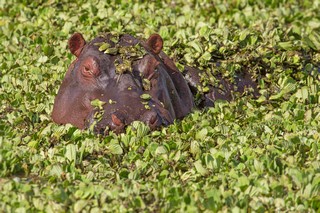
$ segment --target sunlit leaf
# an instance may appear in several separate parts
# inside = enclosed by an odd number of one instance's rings
[[[202,165],[201,160],[200,162],[199,160],[195,162],[194,165],[196,169],[197,172],[202,175],[206,175],[208,172]]]
[[[108,148],[112,154],[114,154],[119,155],[123,153],[123,150],[119,143],[116,142],[118,141],[113,140],[109,143],[111,144],[108,144]]]
[[[78,200],[74,205],[74,211],[77,212],[81,212],[85,206],[87,206],[88,201],[84,200]]]
[[[77,148],[74,144],[68,144],[66,147],[65,157],[71,162],[75,162],[74,163],[76,162]]]

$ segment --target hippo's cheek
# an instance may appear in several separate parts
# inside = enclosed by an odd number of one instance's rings
[[[92,110],[92,107],[90,103],[90,100],[87,95],[80,95],[70,94],[67,92],[63,93],[60,93],[56,98],[54,105],[52,114],[52,118],[55,123],[61,124],[65,124],[69,123],[81,129],[84,129],[86,125],[85,126],[86,119]]]

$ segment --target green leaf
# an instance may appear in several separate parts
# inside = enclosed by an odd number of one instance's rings
[[[304,43],[306,43],[306,45],[313,49],[317,51],[318,50],[320,50],[320,35],[315,32],[313,32],[313,34],[308,35],[310,36],[304,36],[303,39]]]
[[[207,175],[208,174],[208,170],[203,167],[201,161],[199,160],[195,162],[194,165],[196,169],[197,172],[202,175]]]
[[[103,109],[103,105],[107,103],[98,99],[95,99],[91,101],[91,105],[94,107],[97,107],[99,109]]]
[[[63,171],[60,165],[54,165],[51,167],[50,174],[51,175],[59,177],[62,175]]]
[[[209,61],[211,58],[211,53],[206,51],[206,52],[200,57],[206,61]]]
[[[36,148],[39,146],[39,141],[33,141],[35,140],[31,141],[28,143],[28,145],[29,147]]]
[[[299,99],[302,99],[300,100],[304,101],[308,100],[309,96],[309,94],[308,87],[305,86],[297,90],[297,92],[293,95]]]
[[[196,141],[192,141],[190,147],[190,152],[194,155],[200,154],[201,152],[199,145],[200,144]]]
[[[88,202],[87,200],[79,200],[74,204],[74,208],[73,208],[75,212],[80,212],[87,206]]]
[[[47,62],[48,61],[48,57],[46,56],[40,56],[38,60],[39,63],[43,64]]]
[[[136,196],[138,197],[135,197],[134,202],[136,207],[144,209],[142,208],[145,208],[145,204],[143,200],[140,196]]]
[[[288,42],[280,42],[278,43],[279,47],[285,50],[289,50],[293,49],[293,45],[291,41],[286,41]]]
[[[119,155],[123,154],[123,150],[119,143],[115,140],[113,138],[108,146],[109,151],[113,154],[118,155]]]
[[[205,158],[206,167],[210,169],[214,169],[216,167],[215,164],[216,166],[215,160],[212,155],[208,154],[207,155],[206,153]]]
[[[155,152],[156,155],[162,154],[166,154],[167,153],[167,149],[163,146],[158,146]]]
[[[149,125],[148,127],[145,123],[144,123],[140,121],[135,121],[132,123],[132,127],[136,130],[137,134],[137,137],[143,137],[147,135],[150,131]]]
[[[250,33],[250,31],[249,30],[245,30],[241,32],[240,32],[239,36],[239,40],[242,41],[246,39],[246,38]]]
[[[118,53],[118,49],[116,48],[109,48],[105,50],[104,53],[112,55],[116,55]]]
[[[197,52],[202,53],[203,51],[202,47],[201,46],[198,42],[194,41],[192,41],[188,43],[188,45],[194,48]]]
[[[73,144],[68,144],[65,149],[66,149],[65,156],[69,161],[75,163],[76,161],[77,147]]]
[[[207,128],[205,128],[201,129],[198,133],[197,131],[196,136],[195,138],[198,140],[204,140],[208,133],[208,132]]]
[[[146,94],[142,94],[140,97],[145,100],[150,100],[151,98],[151,96],[150,95],[145,93]]]
[[[107,50],[110,46],[110,44],[108,43],[103,42],[100,46],[99,49],[99,51],[103,51]]]
[[[296,83],[292,78],[288,77],[284,77],[279,79],[278,83],[281,89],[281,91],[274,95],[270,96],[270,100],[275,100],[280,98],[284,96],[285,94],[290,93],[296,90]]]
[[[309,38],[313,45],[315,50],[318,51],[320,50],[320,35],[316,32],[312,32],[314,33],[310,34]]]
[[[240,188],[248,186],[250,183],[248,177],[244,176],[240,176],[242,177],[239,177],[237,182],[239,187],[242,187]]]
[[[38,198],[32,198],[32,202],[34,206],[37,210],[44,210],[44,203],[42,199]]]
[[[264,170],[264,167],[262,163],[256,159],[254,159],[254,167],[258,174],[262,174]]]

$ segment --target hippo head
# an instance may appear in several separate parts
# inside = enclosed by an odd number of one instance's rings
[[[71,52],[76,58],[70,66],[61,85],[55,100],[52,115],[53,121],[60,124],[64,124],[69,123],[81,129],[87,128],[95,122],[95,131],[101,133],[106,134],[109,129],[118,133],[123,131],[125,126],[136,120],[143,121],[153,129],[173,122],[174,117],[159,99],[152,98],[156,91],[150,91],[144,83],[153,76],[159,63],[147,51],[157,55],[162,50],[162,40],[160,36],[156,34],[152,35],[147,41],[140,45],[140,41],[133,37],[128,35],[124,35],[119,37],[108,34],[98,37],[90,42],[86,42],[81,33],[76,33],[68,40],[68,46]],[[98,100],[102,103],[101,108],[92,106],[93,100]],[[95,118],[98,113],[101,113],[100,119]],[[141,50],[149,49],[142,54],[136,54],[142,52]],[[134,51],[136,47],[140,51]]]

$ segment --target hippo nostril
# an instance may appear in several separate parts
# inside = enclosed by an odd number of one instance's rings
[[[117,125],[115,126],[119,126],[123,125],[122,121],[114,114],[111,115],[111,116],[113,124]]]
[[[153,125],[152,126],[156,124],[158,120],[158,116],[155,114],[154,114],[150,117],[149,121],[149,125]]]
[[[105,133],[105,128],[100,128],[98,132],[99,134],[104,135]]]
[[[142,116],[142,121],[143,121],[149,126],[151,130],[153,130],[157,128],[162,125],[162,120],[160,116],[155,112],[151,112],[149,111]]]

